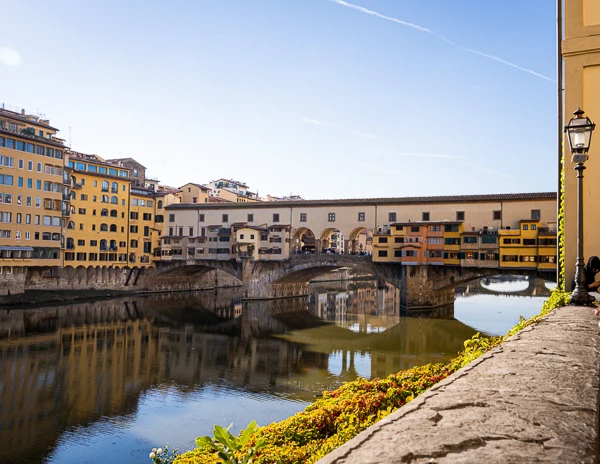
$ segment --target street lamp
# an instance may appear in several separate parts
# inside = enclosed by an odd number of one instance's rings
[[[575,277],[575,288],[570,299],[573,304],[584,305],[588,305],[595,301],[594,297],[588,294],[584,269],[583,252],[583,172],[585,168],[584,164],[588,159],[588,153],[590,145],[592,133],[595,128],[595,124],[586,116],[584,118],[584,111],[579,108],[573,113],[574,117],[570,120],[568,124],[564,129],[567,134],[572,155],[571,162],[576,163],[575,168],[578,180],[577,189],[577,257]]]

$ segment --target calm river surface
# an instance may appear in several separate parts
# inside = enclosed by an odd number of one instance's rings
[[[377,288],[375,281],[311,283],[308,297],[242,303],[239,290],[124,298],[35,309],[0,310],[0,463],[149,463],[148,454],[153,445],[189,450],[197,436],[211,433],[213,424],[232,425],[235,433],[255,418],[260,425],[285,418],[304,408],[318,393],[360,376],[372,379],[423,363],[446,361],[462,349],[462,342],[479,331],[502,335],[523,316],[528,317],[538,312],[551,284],[503,277],[483,279],[457,289],[455,305],[407,315],[399,310],[399,292],[391,287]]]

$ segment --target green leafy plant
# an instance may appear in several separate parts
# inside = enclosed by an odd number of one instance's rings
[[[260,440],[254,442],[253,446],[245,448],[257,426],[256,421],[252,421],[245,429],[240,431],[239,438],[228,432],[232,425],[227,428],[224,428],[217,425],[214,426],[214,438],[207,436],[201,436],[196,439],[196,446],[208,448],[217,453],[217,456],[221,459],[223,464],[250,464],[257,451],[265,446],[264,441]]]
[[[154,464],[170,464],[174,462],[178,455],[177,453],[177,449],[174,450],[169,454],[168,446],[165,446],[164,449],[160,448],[153,448],[150,453],[149,456],[153,463]]]

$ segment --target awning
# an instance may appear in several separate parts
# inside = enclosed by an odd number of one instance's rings
[[[33,251],[33,248],[31,247],[8,246],[0,246],[0,251]]]

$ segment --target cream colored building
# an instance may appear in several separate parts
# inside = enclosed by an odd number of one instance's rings
[[[344,252],[358,252],[360,238],[389,229],[390,224],[401,222],[426,221],[462,221],[465,230],[490,230],[512,228],[518,229],[522,220],[539,219],[550,227],[556,228],[556,193],[526,193],[512,194],[376,199],[324,200],[293,202],[263,202],[256,204],[234,203],[224,204],[172,205],[167,208],[167,223],[168,235],[185,235],[177,232],[192,230],[197,235],[209,237],[208,229],[230,228],[235,224],[245,224],[256,227],[286,226],[286,237],[292,245],[292,250],[303,250],[303,236],[314,234],[314,247],[317,252],[329,247],[332,234],[339,232],[344,238]]]
[[[193,204],[200,203],[208,203],[211,192],[211,188],[204,185],[193,183],[189,183],[179,187],[180,194],[178,194],[181,203],[189,203]]]
[[[600,0],[564,0],[564,39],[562,43],[562,55],[564,62],[564,118],[563,125],[567,124],[575,110],[580,107],[593,122],[600,123]],[[591,140],[591,145],[584,175],[584,260],[593,255],[600,255],[600,216],[598,212],[598,200],[600,195],[600,126],[599,124]],[[569,290],[574,273],[577,254],[577,182],[567,139],[563,143],[565,164],[565,279]]]

